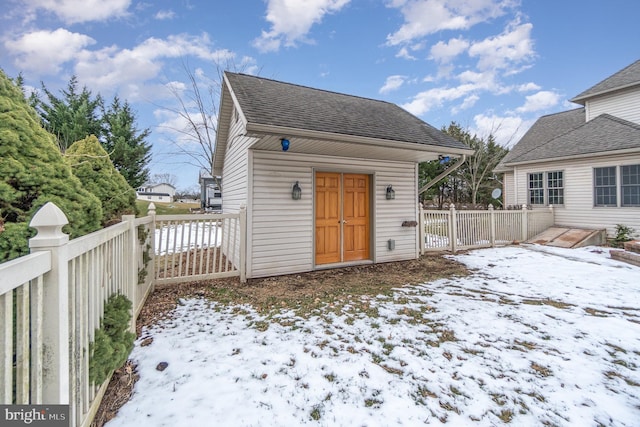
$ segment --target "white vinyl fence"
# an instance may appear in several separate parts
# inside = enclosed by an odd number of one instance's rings
[[[135,330],[136,319],[147,297],[157,283],[177,283],[203,278],[238,276],[244,281],[244,227],[246,215],[244,209],[238,214],[166,216],[156,216],[151,204],[148,217],[124,216],[121,223],[70,241],[61,229],[68,222],[63,212],[52,203],[47,203],[34,216],[30,224],[38,232],[29,242],[31,254],[0,264],[0,404],[70,404],[70,426],[89,426],[93,420],[109,380],[102,384],[92,384],[89,380],[90,345],[94,339],[95,330],[99,328],[106,300],[113,294],[124,294],[133,304],[131,329]]]
[[[521,210],[494,210],[491,205],[488,210],[463,210],[459,211],[452,205],[449,210],[420,210],[419,220],[421,249],[422,254],[428,251],[443,251],[447,250],[453,252],[460,250],[508,245],[517,242],[525,241],[554,225],[554,215],[553,208],[529,210],[524,204]]]

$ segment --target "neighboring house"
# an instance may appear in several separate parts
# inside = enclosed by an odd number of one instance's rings
[[[137,189],[137,199],[150,201],[157,202],[163,202],[167,203],[173,201],[176,192],[176,188],[172,185],[167,183],[161,183],[155,184],[147,183]]]
[[[556,225],[600,229],[606,229],[610,236],[614,233],[617,224],[635,228],[636,236],[640,236],[640,60],[632,64],[570,100],[585,107],[541,117],[503,159],[494,172],[504,172],[503,186],[504,206],[525,204],[535,207],[554,205]]]
[[[201,207],[204,209],[211,209],[217,211],[222,211],[222,193],[219,184],[221,181],[221,177],[214,178],[208,171],[201,169],[199,175],[199,182],[201,189]]]
[[[466,146],[391,103],[310,88],[254,76],[225,72],[222,89],[213,173],[222,177],[222,193],[225,213],[237,212],[244,205],[247,210],[246,258],[247,278],[303,272],[331,267],[412,259],[419,257],[418,228],[418,163],[446,156],[459,157],[474,152]]]

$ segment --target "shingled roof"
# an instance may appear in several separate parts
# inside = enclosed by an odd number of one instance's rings
[[[601,153],[630,149],[638,149],[638,141],[640,137],[640,125],[619,118],[608,114],[603,114],[588,122],[584,123],[584,109],[580,108],[561,113],[541,117],[529,130],[513,150],[501,161],[501,166],[508,166],[514,164]]]
[[[640,59],[630,65],[586,90],[575,97],[570,101],[584,105],[586,100],[589,98],[618,90],[624,89],[636,86],[640,86]]]
[[[423,121],[396,105],[392,103],[317,89],[239,73],[225,72],[225,76],[246,120],[248,129],[253,125],[260,125],[323,132],[336,135],[338,140],[341,135],[371,138],[382,140],[405,142],[469,151],[467,146]]]

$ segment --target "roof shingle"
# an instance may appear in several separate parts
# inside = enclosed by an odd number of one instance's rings
[[[413,143],[468,150],[467,146],[423,121],[396,105],[391,103],[307,87],[244,74],[225,72],[226,77],[244,115],[249,123],[323,132],[345,135]]]
[[[584,105],[586,100],[591,97],[603,94],[617,90],[629,87],[640,85],[640,60],[638,60],[623,69],[584,91],[572,99],[570,100],[573,102],[579,103]]]

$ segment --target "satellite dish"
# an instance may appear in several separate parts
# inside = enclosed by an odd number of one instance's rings
[[[501,194],[502,194],[502,190],[499,188],[497,188],[493,190],[491,194],[492,198],[496,199],[500,198]]]

